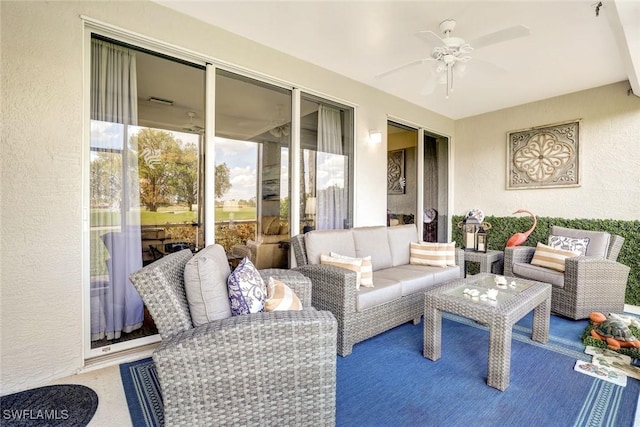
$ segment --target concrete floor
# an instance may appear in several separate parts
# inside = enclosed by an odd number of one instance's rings
[[[98,394],[98,408],[88,427],[130,427],[132,424],[119,371],[119,365],[116,365],[78,374],[53,381],[49,384],[80,384],[91,388]]]

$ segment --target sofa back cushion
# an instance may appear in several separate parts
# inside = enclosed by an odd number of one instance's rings
[[[304,240],[306,251],[308,264],[320,264],[320,258],[322,254],[328,254],[332,251],[346,256],[356,257],[356,251],[351,229],[345,230],[317,230],[309,232],[304,235]]]
[[[371,256],[373,271],[384,269],[392,266],[392,257],[387,230],[387,226],[374,226],[370,227],[359,227],[353,229],[353,238],[355,245],[356,257],[363,258]]]
[[[406,265],[410,263],[410,243],[417,243],[419,240],[418,232],[415,224],[408,224],[399,226],[391,227],[387,229],[388,237],[392,258],[392,266]]]
[[[569,237],[578,239],[589,238],[589,242],[586,251],[586,256],[592,256],[606,258],[611,237],[610,233],[605,232],[584,230],[564,228],[565,227],[552,226],[550,233],[552,235]]]

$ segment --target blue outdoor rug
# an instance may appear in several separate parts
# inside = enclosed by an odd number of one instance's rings
[[[512,347],[510,387],[503,393],[486,385],[488,342],[488,330],[472,321],[444,313],[442,339],[442,358],[434,363],[422,356],[422,325],[406,324],[355,345],[352,354],[345,358],[337,357],[337,426],[632,426],[640,389],[640,381],[630,378],[625,388],[573,371],[577,359],[590,360],[579,338],[588,321],[575,322],[551,315],[550,342],[544,345],[530,340],[532,316],[527,316],[514,327]],[[163,426],[161,394],[152,360],[144,360],[121,365],[121,373],[131,416],[134,426]]]

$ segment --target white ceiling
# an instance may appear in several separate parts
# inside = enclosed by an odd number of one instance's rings
[[[596,17],[597,0],[537,1],[383,1],[175,1],[157,1],[175,10],[397,96],[453,119],[457,119],[612,83],[629,80],[635,94],[640,94],[640,0],[604,0]],[[453,35],[469,41],[485,34],[520,24],[530,28],[531,35],[473,51],[465,76],[456,80],[455,92],[446,100],[444,86],[439,85],[431,95],[420,94],[432,64],[419,65],[379,79],[375,76],[400,65],[430,56],[431,46],[415,35],[420,30],[431,30],[439,34],[438,23],[450,17],[458,22]]]

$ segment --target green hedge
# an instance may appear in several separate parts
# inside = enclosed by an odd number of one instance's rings
[[[547,242],[551,225],[587,230],[604,231],[624,237],[625,241],[617,261],[630,267],[631,269],[626,292],[626,303],[640,306],[640,245],[640,221],[629,221],[605,219],[571,219],[544,217],[537,217],[538,224],[524,245],[533,247],[538,242]],[[491,216],[485,217],[485,222],[491,223],[492,227],[488,234],[488,249],[503,250],[509,237],[515,233],[528,230],[532,224],[532,218],[527,215],[508,217],[497,217]],[[457,224],[463,220],[463,216],[453,215],[452,220],[452,241],[462,242],[462,234]]]

